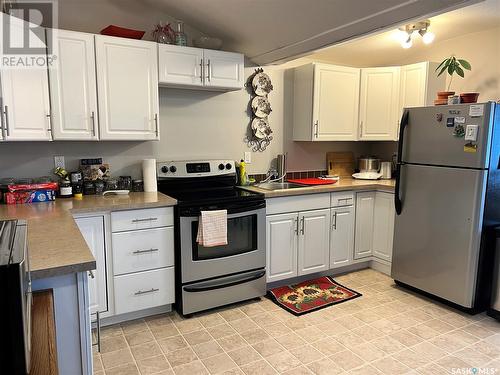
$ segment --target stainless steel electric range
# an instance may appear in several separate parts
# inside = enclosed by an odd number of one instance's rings
[[[236,186],[236,173],[234,160],[211,160],[207,161],[174,161],[157,163],[158,190],[178,200],[175,212],[176,306],[180,314],[185,315],[265,295],[266,291],[265,270],[266,263],[265,212],[265,200],[262,194],[240,190]],[[202,246],[196,242],[200,212],[212,210],[227,210],[227,245],[211,247]]]

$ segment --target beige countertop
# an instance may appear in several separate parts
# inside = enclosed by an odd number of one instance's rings
[[[81,200],[60,198],[53,202],[16,205],[0,205],[0,219],[26,219],[28,224],[28,242],[30,266],[33,279],[37,279],[90,270],[96,268],[95,260],[75,222],[72,215],[86,213],[172,206],[176,204],[176,200],[161,193],[132,193],[128,195],[84,196]]]
[[[302,188],[297,188],[278,190],[273,191],[260,188],[256,186],[240,187],[243,189],[256,192],[263,193],[267,198],[302,195],[309,194],[330,192],[352,190],[377,190],[381,191],[394,192],[395,180],[358,180],[350,178],[341,178],[336,184],[313,186],[306,186]]]

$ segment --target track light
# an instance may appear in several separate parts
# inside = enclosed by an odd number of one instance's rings
[[[408,24],[398,29],[398,33],[397,38],[400,42],[403,48],[407,49],[412,47],[412,36],[416,31],[421,36],[424,43],[428,44],[432,43],[436,36],[431,32],[427,31],[430,26],[430,21],[426,20],[412,24]]]

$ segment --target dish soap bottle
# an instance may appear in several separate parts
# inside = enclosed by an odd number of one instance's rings
[[[244,186],[248,185],[248,176],[246,170],[246,163],[243,161],[245,160],[241,160],[239,164],[239,184],[240,186]]]
[[[177,29],[175,33],[175,44],[179,46],[187,46],[187,37],[185,33],[184,32],[184,25],[183,21],[179,21],[181,20],[177,21]]]

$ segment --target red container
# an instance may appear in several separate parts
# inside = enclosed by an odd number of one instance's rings
[[[142,39],[146,31],[142,31],[125,28],[113,25],[110,25],[100,31],[100,34],[104,35],[120,37],[128,38],[133,39]]]

